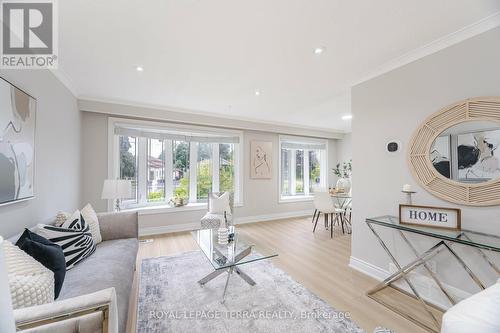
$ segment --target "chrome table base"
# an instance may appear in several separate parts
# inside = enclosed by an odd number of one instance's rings
[[[481,281],[453,249],[450,242],[442,240],[423,253],[419,255],[416,249],[401,230],[397,230],[404,241],[410,248],[417,258],[403,267],[402,267],[380,236],[373,227],[371,223],[366,223],[392,261],[398,271],[387,278],[372,289],[367,292],[367,296],[371,298],[418,325],[431,332],[439,332],[441,325],[440,321],[432,310],[437,309],[443,313],[446,309],[440,309],[433,305],[425,301],[408,276],[409,273],[422,266],[429,274],[432,279],[447,298],[451,305],[458,303],[445,288],[437,275],[433,272],[427,262],[441,252],[446,250],[453,256],[473,281],[480,289],[485,289],[485,285]],[[376,293],[388,287],[390,287],[402,292],[407,295],[417,299],[425,311],[429,316],[434,325],[429,325],[418,320],[413,316],[400,308],[391,305],[384,301],[377,298]],[[411,290],[413,295],[392,284],[399,280],[404,280]],[[482,253],[483,258],[487,261],[490,266],[498,272],[498,268],[491,262],[481,249],[477,249]]]
[[[226,267],[227,268],[218,269],[212,272],[198,281],[201,286],[203,286],[210,281],[222,274],[227,272],[227,277],[224,289],[222,298],[221,303],[224,303],[227,292],[229,282],[231,275],[236,271],[237,275],[250,285],[254,286],[256,283],[252,278],[241,270],[236,264],[252,252],[250,247],[245,250],[239,254],[234,258],[233,265]],[[220,252],[218,253],[224,258],[225,258]]]

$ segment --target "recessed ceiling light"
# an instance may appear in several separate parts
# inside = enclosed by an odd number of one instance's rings
[[[319,55],[325,52],[325,48],[323,47],[316,47],[314,50],[314,54]]]
[[[145,71],[143,70],[145,69],[141,66],[137,66],[136,69],[136,71],[141,72]]]
[[[349,120],[353,118],[353,116],[351,115],[344,115],[343,117],[342,115],[342,120]]]
[[[261,92],[258,90],[256,90],[255,93],[256,96],[260,96]]]

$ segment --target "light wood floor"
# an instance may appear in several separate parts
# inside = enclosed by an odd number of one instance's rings
[[[361,327],[370,333],[378,326],[390,328],[398,333],[413,332],[419,333],[426,332],[419,327],[365,296],[365,292],[374,286],[377,281],[348,267],[350,254],[351,242],[350,236],[337,231],[332,240],[329,233],[318,223],[317,231],[313,234],[310,218],[295,218],[282,220],[239,225],[238,228],[251,237],[256,244],[272,248],[278,252],[279,256],[271,259],[274,264],[286,272],[294,279],[319,296],[337,310],[350,312],[352,319]],[[152,243],[140,243],[136,276],[133,287],[128,322],[129,332],[135,332],[138,284],[137,279],[142,259],[152,257],[165,256],[198,249],[189,232],[183,232],[154,236]]]

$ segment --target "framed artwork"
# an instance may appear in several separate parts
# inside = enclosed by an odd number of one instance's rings
[[[14,86],[7,81],[0,78],[0,205],[33,198],[34,194],[35,150],[36,99],[32,97],[20,89]]]
[[[457,138],[458,174],[458,180],[463,181],[478,182],[491,180],[500,176],[500,162],[495,152],[500,142],[500,129],[492,129],[494,130],[472,132],[472,133],[459,134]]]
[[[451,157],[450,150],[451,140],[450,142],[451,136],[449,135],[443,135],[436,138],[431,147],[430,158],[433,165],[436,170],[443,176],[449,179],[451,178],[451,163],[450,165]]]
[[[250,148],[250,159],[251,163],[250,170],[250,177],[254,179],[268,179],[272,178],[272,142],[262,141],[251,141]]]

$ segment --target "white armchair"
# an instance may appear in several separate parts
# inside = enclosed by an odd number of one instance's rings
[[[491,333],[495,333],[500,332],[500,280],[496,284],[460,302],[452,307],[444,314],[442,322],[441,333],[468,333],[472,332]]]
[[[208,211],[201,219],[201,229],[215,229],[219,228],[224,221],[224,211],[226,212],[226,216],[229,225],[233,225],[234,196],[233,192],[211,192],[208,195]],[[228,198],[227,202],[222,205],[226,207],[220,207],[220,203],[214,201],[219,200],[224,200],[226,199],[222,196],[227,193]]]

